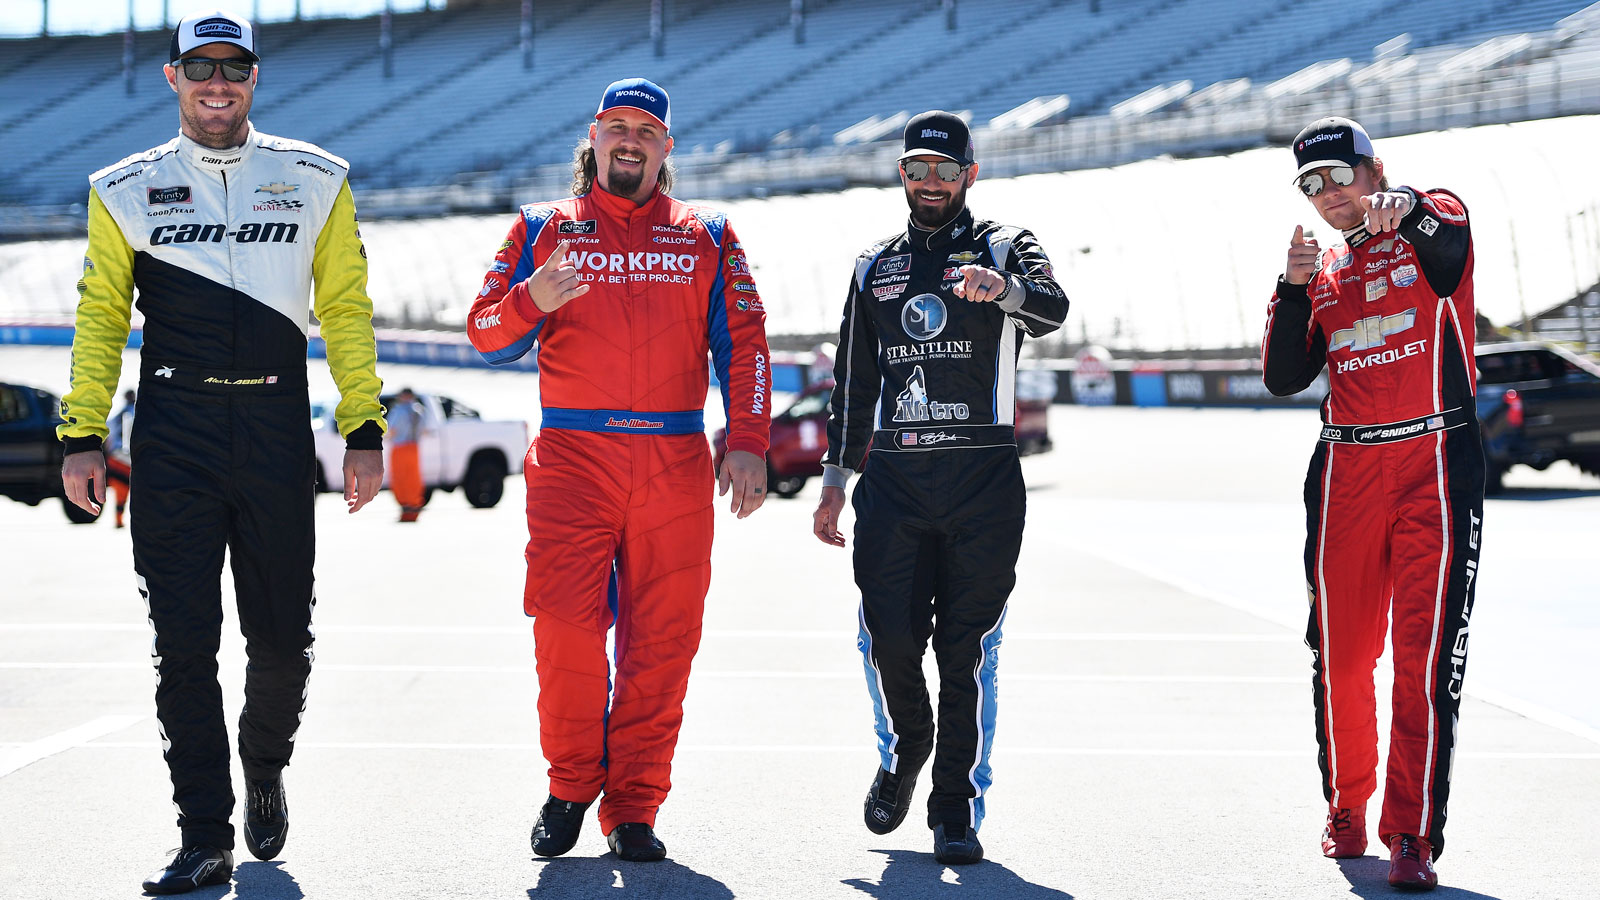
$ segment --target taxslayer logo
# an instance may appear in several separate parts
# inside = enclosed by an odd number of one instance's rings
[[[1309,146],[1326,141],[1343,139],[1347,134],[1341,131],[1317,135],[1300,142],[1297,146],[1296,150],[1303,150]]]
[[[1385,345],[1387,337],[1404,332],[1414,326],[1417,311],[1415,307],[1401,313],[1385,316],[1372,316],[1357,321],[1351,327],[1335,331],[1328,347],[1329,352],[1347,348],[1353,351],[1362,351]]]
[[[190,186],[159,187],[147,189],[148,205],[157,205],[183,203],[192,203],[192,194]]]
[[[277,222],[249,222],[234,231],[227,231],[223,224],[186,223],[181,225],[166,224],[156,227],[150,234],[149,241],[150,245],[166,245],[192,243],[219,243],[228,236],[238,243],[296,243],[299,225],[295,223]]]

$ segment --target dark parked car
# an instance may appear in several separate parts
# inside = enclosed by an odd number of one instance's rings
[[[1568,460],[1586,472],[1600,476],[1600,366],[1559,346],[1529,342],[1479,345],[1476,356],[1479,379],[1477,402],[1486,462],[1486,493],[1500,492],[1504,474],[1512,465],[1525,464],[1541,471],[1557,460]]]
[[[831,378],[814,383],[803,389],[791,405],[772,420],[767,460],[769,490],[780,497],[791,498],[800,492],[808,478],[823,475],[821,460],[826,451],[829,404],[834,384]],[[1020,389],[1016,407],[1016,429],[1019,452],[1024,455],[1049,450],[1053,446],[1048,433],[1049,399],[1031,393],[1025,400]],[[716,470],[720,470],[726,450],[726,429],[718,429],[713,438]]]
[[[82,524],[94,522],[98,517],[65,500],[61,478],[62,446],[56,437],[55,428],[59,421],[59,398],[50,392],[27,386],[0,383],[0,494],[30,505],[36,505],[45,499],[60,498],[65,513],[72,522]]]

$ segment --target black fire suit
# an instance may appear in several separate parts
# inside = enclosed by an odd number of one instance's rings
[[[931,635],[940,673],[938,729],[928,824],[964,820],[975,830],[982,824],[995,720],[995,677],[1002,624],[1021,544],[1025,510],[1025,491],[1015,441],[1015,374],[1023,335],[1042,336],[1061,326],[1069,303],[1031,232],[978,219],[965,211],[934,233],[914,228],[872,246],[858,258],[842,320],[828,433],[829,484],[841,481],[873,454],[852,500],[856,515],[853,571],[862,594],[859,640],[874,710],[882,768],[891,772],[915,772],[935,747],[934,721],[920,662]],[[1005,272],[1008,286],[997,302],[968,302],[951,292],[967,263]]]
[[[72,388],[62,402],[60,433],[68,453],[100,448],[128,336],[134,291],[145,319],[132,461],[142,476],[133,484],[133,562],[152,628],[157,713],[185,845],[233,848],[229,755],[216,660],[222,619],[220,578],[225,546],[230,554],[248,663],[238,741],[245,775],[269,778],[287,764],[303,710],[312,657],[314,452],[306,380],[308,301],[312,280],[328,361],[342,398],[334,416],[351,449],[380,449],[383,426],[364,256],[344,162],[311,145],[252,130],[243,147],[219,152],[181,137],[90,176],[88,238],[73,347]]]

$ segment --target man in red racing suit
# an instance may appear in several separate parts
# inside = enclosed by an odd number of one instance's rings
[[[1323,251],[1297,227],[1269,312],[1263,348],[1264,383],[1277,396],[1303,391],[1326,365],[1331,389],[1322,406],[1323,429],[1305,483],[1308,535],[1304,561],[1312,605],[1306,641],[1313,651],[1316,730],[1329,815],[1322,850],[1329,857],[1361,856],[1366,846],[1365,804],[1376,787],[1377,745],[1373,673],[1393,611],[1394,684],[1392,733],[1379,835],[1391,853],[1390,883],[1427,890],[1438,881],[1431,864],[1441,850],[1481,532],[1484,467],[1475,408],[1473,249],[1466,209],[1457,196],[1442,190],[1390,189],[1364,130],[1348,119],[1326,118],[1310,125],[1296,138],[1297,183],[1325,221],[1344,232],[1345,243]]]
[[[728,422],[728,457],[718,481],[741,519],[763,502],[770,413],[769,366],[762,305],[738,237],[721,214],[675,201],[658,182],[671,144],[666,92],[641,78],[611,84],[579,159],[574,198],[522,207],[471,309],[467,332],[473,344],[490,363],[510,363],[537,344],[543,423],[526,460],[528,533],[525,612],[534,617],[541,745],[549,764],[550,794],[531,837],[535,853],[555,857],[574,846],[587,807],[603,792],[598,818],[612,848],[624,860],[660,860],[666,851],[653,832],[656,812],[670,788],[669,772],[709,582],[713,524],[712,466],[703,418],[708,389],[708,353],[715,366]],[[605,634],[614,621],[615,685],[610,684]]]

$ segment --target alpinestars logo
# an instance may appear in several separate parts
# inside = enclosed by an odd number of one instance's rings
[[[969,418],[970,412],[968,405],[963,403],[945,403],[929,400],[927,391],[925,375],[921,366],[917,366],[908,380],[906,389],[897,396],[894,422],[912,422],[956,420],[965,420]]]
[[[1403,312],[1385,316],[1372,316],[1357,321],[1351,327],[1335,331],[1328,347],[1329,353],[1345,348],[1358,352],[1385,345],[1386,337],[1401,333],[1414,326],[1417,311],[1414,307]]]

